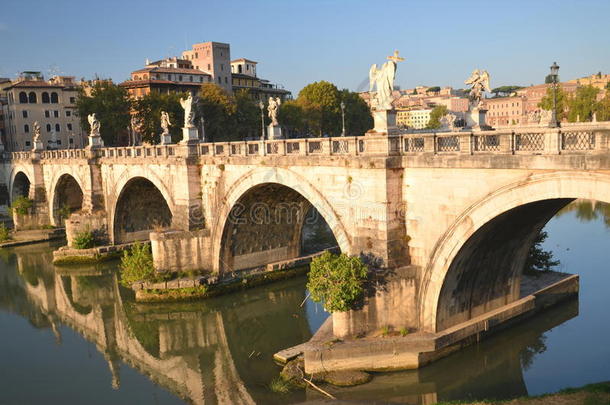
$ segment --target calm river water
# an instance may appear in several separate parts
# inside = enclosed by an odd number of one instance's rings
[[[272,353],[307,340],[328,315],[317,305],[309,301],[301,306],[306,294],[304,277],[196,303],[143,305],[134,303],[128,291],[118,287],[114,273],[117,263],[66,270],[50,265],[54,245],[41,244],[0,250],[0,404],[131,404],[135,403],[158,404],[273,404],[298,403],[322,398],[315,392],[297,391],[287,395],[275,394],[267,386],[280,370],[272,361]],[[549,236],[545,244],[561,262],[559,270],[581,274],[580,299],[566,303],[479,344],[417,371],[377,374],[371,383],[347,389],[328,388],[338,399],[417,404],[427,404],[436,401],[481,398],[503,398],[556,391],[565,387],[610,380],[610,325],[608,321],[610,273],[610,231],[603,215],[607,208],[582,205],[555,218],[546,227]]]

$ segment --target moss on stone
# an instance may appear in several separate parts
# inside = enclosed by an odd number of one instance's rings
[[[59,266],[75,266],[85,264],[92,264],[99,263],[112,260],[117,259],[121,256],[121,252],[111,252],[102,254],[97,254],[90,256],[66,256],[54,259],[53,264]]]

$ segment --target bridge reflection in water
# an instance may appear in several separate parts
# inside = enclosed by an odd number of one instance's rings
[[[63,323],[94,345],[106,361],[111,377],[107,384],[118,390],[129,390],[134,387],[122,387],[121,378],[127,369],[120,364],[126,363],[157,384],[189,403],[200,404],[259,404],[297,402],[320,398],[316,392],[296,392],[287,397],[272,393],[266,386],[279,371],[270,361],[273,352],[291,342],[297,343],[306,340],[318,325],[311,325],[306,306],[300,306],[305,296],[303,280],[295,280],[199,303],[151,305],[136,304],[119,285],[112,266],[106,266],[61,270],[50,265],[52,248],[48,245],[35,245],[3,252],[0,264],[0,308],[25,318],[38,328],[51,328],[58,344],[62,342]],[[342,399],[375,399],[381,397],[391,400],[416,404],[426,404],[441,400],[490,397],[512,397],[527,394],[521,371],[544,346],[544,332],[577,315],[578,303],[571,301],[508,331],[420,370],[375,376],[374,383],[337,391]],[[85,398],[96,396],[95,392],[83,392]]]

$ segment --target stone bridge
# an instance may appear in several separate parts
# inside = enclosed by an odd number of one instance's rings
[[[425,332],[438,332],[519,299],[520,278],[527,252],[538,232],[557,211],[577,197],[610,202],[610,123],[567,124],[559,129],[529,127],[479,132],[408,133],[400,135],[278,140],[259,142],[207,143],[11,153],[3,162],[2,178],[11,200],[25,194],[35,202],[30,215],[15,219],[17,227],[62,225],[65,215],[68,241],[76,230],[87,228],[100,230],[112,245],[150,238],[157,270],[197,270],[216,273],[230,272],[294,258],[300,255],[302,229],[309,212],[318,213],[327,223],[343,253],[367,256],[381,267],[397,270],[404,277],[383,301],[371,304],[358,323],[412,327]],[[343,325],[345,333],[355,332],[354,319]]]

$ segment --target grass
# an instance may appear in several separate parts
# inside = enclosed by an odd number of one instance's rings
[[[56,259],[53,262],[54,265],[63,266],[76,266],[86,264],[92,264],[117,259],[121,257],[122,253],[120,252],[110,252],[105,254],[96,254],[92,256],[67,256]]]
[[[399,332],[402,337],[404,337],[408,335],[409,334],[409,330],[405,327],[404,327],[402,328],[401,328]]]
[[[292,387],[290,382],[286,381],[283,377],[279,376],[278,376],[274,378],[273,378],[269,385],[269,388],[272,392],[282,394],[286,394],[290,392]]]
[[[1,223],[0,226],[0,242],[5,242],[10,240],[11,238],[10,232],[8,228],[6,227],[4,223]]]
[[[385,326],[381,328],[381,335],[385,337],[389,335],[390,334],[390,330],[389,326]]]

